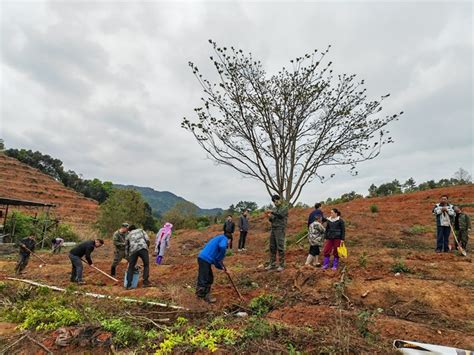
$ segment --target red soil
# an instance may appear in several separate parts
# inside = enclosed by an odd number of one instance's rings
[[[26,200],[47,203],[51,203],[57,206],[51,210],[54,218],[58,218],[62,222],[70,223],[79,233],[87,235],[90,233],[90,225],[96,221],[98,210],[98,203],[94,200],[85,197],[81,194],[65,186],[51,177],[15,159],[0,154],[0,197]],[[10,205],[10,211],[16,209],[28,213],[41,212],[41,209],[35,209],[15,208]]]
[[[434,254],[434,219],[430,210],[441,194],[447,193],[454,204],[474,204],[474,186],[470,185],[425,191],[383,198],[362,199],[338,205],[347,224],[347,241],[349,257],[338,271],[302,267],[307,254],[307,246],[294,246],[295,234],[304,229],[307,217],[311,209],[291,209],[287,233],[290,245],[287,251],[287,269],[281,273],[263,271],[261,266],[267,259],[268,231],[269,225],[264,216],[252,218],[247,252],[227,257],[225,261],[245,299],[244,306],[253,298],[264,293],[272,294],[281,299],[281,303],[268,315],[268,319],[298,326],[336,327],[341,318],[350,319],[352,325],[346,330],[351,342],[357,342],[356,318],[361,311],[383,309],[368,328],[379,335],[380,341],[387,346],[395,339],[399,338],[469,349],[474,349],[474,309],[473,304],[474,270],[471,257],[460,257],[454,253]],[[197,271],[196,254],[207,239],[221,232],[221,226],[215,225],[204,231],[178,231],[173,236],[162,266],[151,265],[151,280],[156,287],[126,291],[121,285],[113,285],[106,277],[86,268],[84,290],[119,296],[154,298],[171,302],[195,310],[220,311],[234,307],[239,301],[224,273],[216,271],[213,292],[219,301],[214,305],[208,305],[196,299],[193,292]],[[58,255],[44,254],[49,264],[41,269],[37,260],[32,258],[25,278],[63,287],[68,285],[70,264],[66,254]],[[108,272],[113,256],[113,249],[109,241],[104,247],[95,251],[93,257],[95,265]],[[337,300],[334,284],[340,281],[343,266],[347,269],[345,293],[347,299]],[[413,272],[396,276],[390,267],[400,258]],[[13,274],[14,261],[2,259],[0,263],[0,278]],[[415,235],[407,231],[415,224],[426,226],[429,232]],[[122,281],[126,264],[124,260],[119,266],[118,274]],[[372,215],[369,206],[375,203],[380,211]],[[472,216],[474,208],[469,206],[464,210]],[[324,213],[328,214],[330,206],[323,206]],[[342,311],[337,310],[341,301]]]

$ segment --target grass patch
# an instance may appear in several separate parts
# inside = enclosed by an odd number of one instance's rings
[[[403,260],[400,259],[395,262],[395,263],[391,265],[391,271],[394,273],[412,273],[412,270],[405,264]]]
[[[421,235],[429,232],[433,232],[434,231],[432,226],[420,225],[416,224],[409,228],[405,229],[402,230],[402,232],[408,235]]]
[[[379,211],[378,206],[374,204],[373,203],[370,207],[371,214],[372,213],[378,213]]]

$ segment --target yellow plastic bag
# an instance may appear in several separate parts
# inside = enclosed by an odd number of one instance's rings
[[[340,258],[347,258],[348,254],[347,248],[346,247],[344,241],[342,241],[340,245],[337,249],[338,254]]]

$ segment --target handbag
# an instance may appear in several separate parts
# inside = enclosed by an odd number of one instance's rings
[[[346,247],[344,241],[342,241],[340,245],[337,249],[338,255],[341,258],[347,258],[348,254],[347,248]]]

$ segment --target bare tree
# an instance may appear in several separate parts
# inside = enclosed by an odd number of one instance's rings
[[[472,178],[468,171],[462,168],[458,168],[460,169],[455,172],[454,177],[456,179],[460,181],[458,182],[465,183],[470,183],[472,180]]]
[[[382,96],[380,101],[368,101],[363,81],[356,82],[355,75],[342,74],[334,77],[330,68],[332,63],[322,64],[330,48],[321,53],[315,51],[291,61],[291,69],[282,68],[277,74],[267,76],[261,62],[254,59],[251,53],[247,54],[234,48],[218,47],[216,43],[209,39],[215,53],[210,58],[219,76],[216,83],[204,78],[195,64],[189,63],[205,94],[202,107],[194,108],[198,119],[193,122],[184,117],[182,127],[192,132],[200,145],[216,163],[230,166],[245,176],[254,178],[262,182],[269,194],[278,193],[292,204],[297,200],[304,186],[315,178],[326,180],[317,172],[321,167],[347,165],[354,174],[356,164],[376,157],[380,152],[381,146],[392,141],[384,127],[397,118],[398,114],[382,117],[378,115],[382,109],[381,101],[390,95]]]

